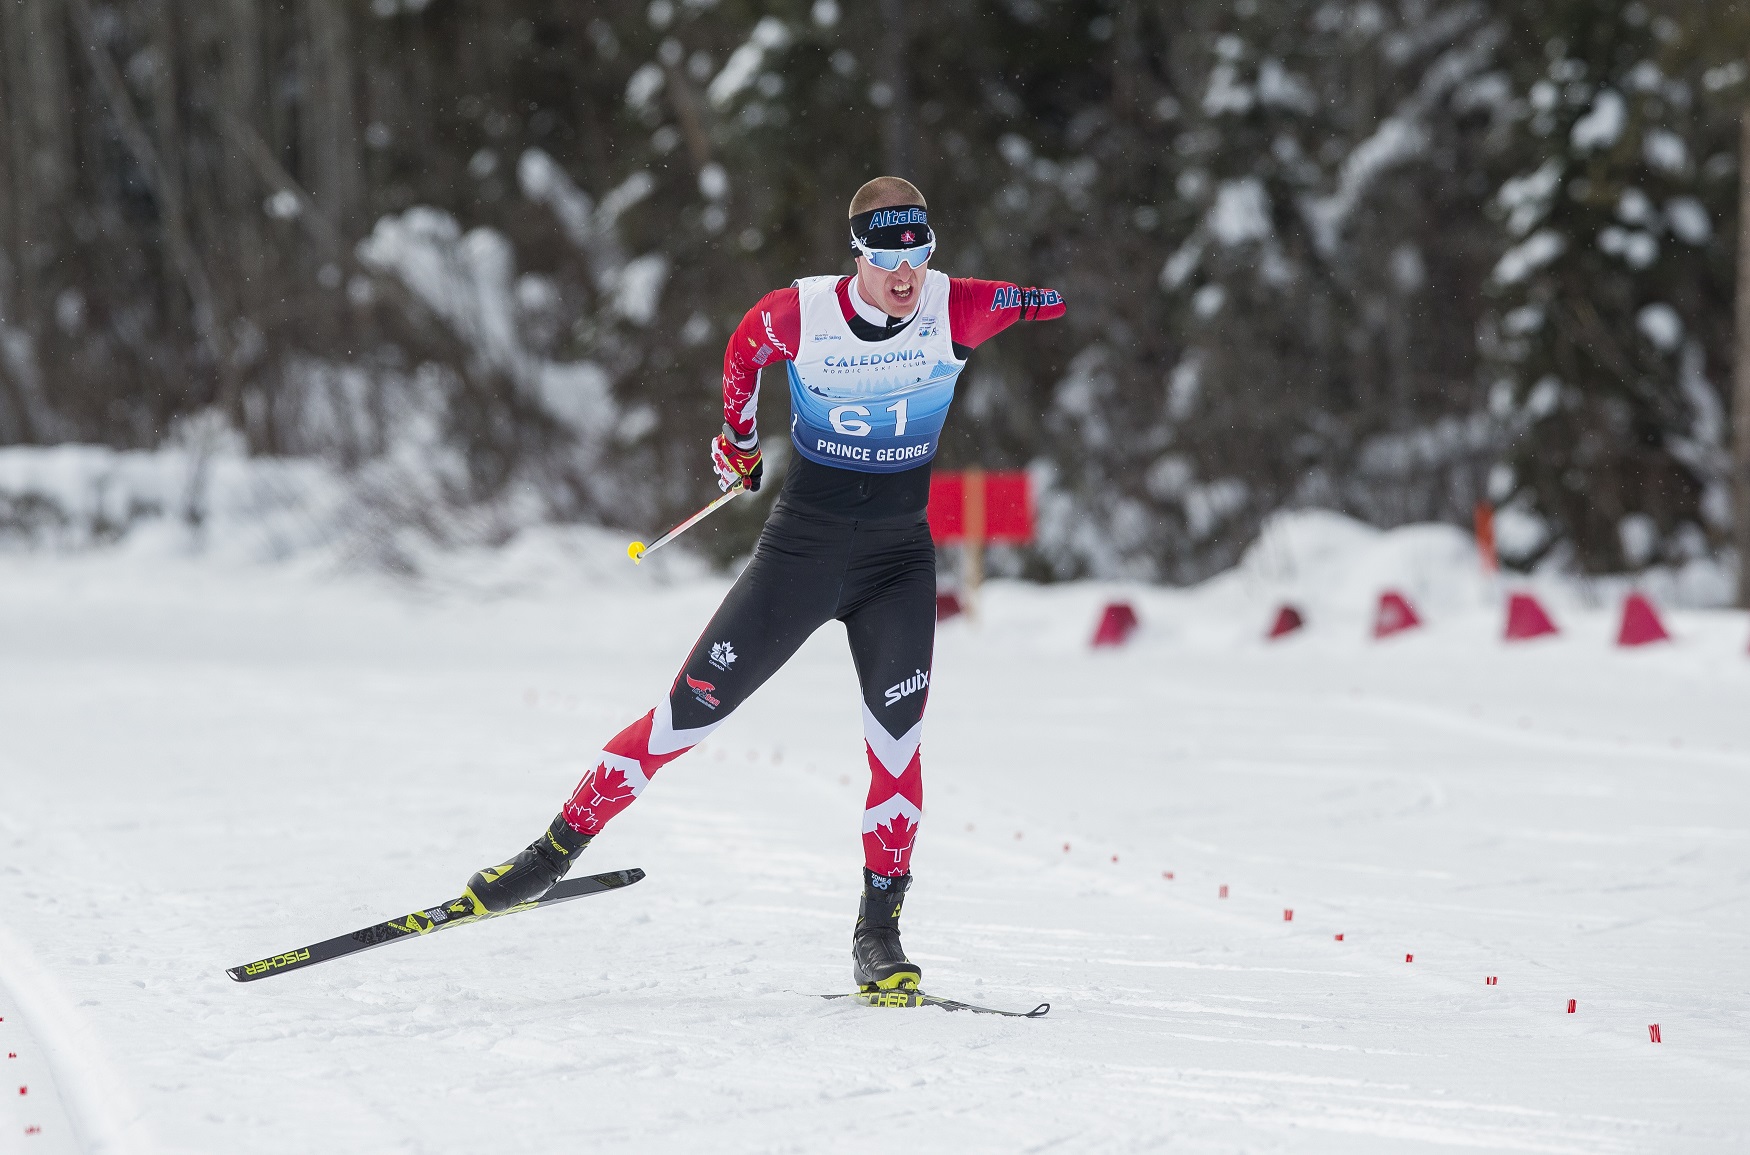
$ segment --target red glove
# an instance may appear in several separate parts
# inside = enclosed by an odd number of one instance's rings
[[[737,439],[733,429],[725,423],[723,431],[712,443],[711,454],[713,467],[719,479],[720,490],[726,491],[739,482],[750,492],[757,492],[762,484],[763,464],[757,433],[751,433],[745,441]]]

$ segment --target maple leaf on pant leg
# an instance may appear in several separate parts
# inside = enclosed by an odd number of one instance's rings
[[[910,821],[903,814],[894,816],[888,823],[877,826],[874,832],[878,841],[884,849],[893,854],[895,867],[900,866],[907,852],[911,849],[916,833],[916,824]]]
[[[636,796],[622,769],[609,767],[601,763],[580,784],[566,808],[566,816],[575,828],[590,834],[597,833],[604,822],[615,814]],[[597,812],[606,806],[606,813]]]

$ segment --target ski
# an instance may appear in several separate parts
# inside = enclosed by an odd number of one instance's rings
[[[474,912],[472,904],[464,897],[325,941],[227,969],[226,974],[236,982],[248,982],[338,958],[404,938],[422,936],[456,926],[512,914],[629,886],[646,877],[642,869],[632,868],[561,881],[539,899],[517,905],[497,914]]]
[[[897,990],[827,994],[820,997],[830,1000],[848,998],[867,1006],[900,1008],[934,1006],[949,1011],[967,1011],[977,1014],[997,1015],[1007,1017],[1038,1018],[1047,1015],[1051,1008],[1049,1003],[1041,1003],[1030,1011],[1013,1011],[990,1008],[931,995],[916,990]]]

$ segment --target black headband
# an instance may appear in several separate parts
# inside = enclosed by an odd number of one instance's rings
[[[875,209],[850,217],[851,236],[870,249],[904,249],[933,243],[934,235],[928,223],[926,209],[920,205],[903,205]]]

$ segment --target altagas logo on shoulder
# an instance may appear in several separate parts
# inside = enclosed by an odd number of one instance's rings
[[[720,670],[727,671],[735,662],[739,656],[733,648],[732,644],[726,641],[712,643],[709,659],[710,664]]]
[[[928,671],[916,670],[914,675],[886,689],[884,693],[885,706],[892,707],[910,695],[928,687],[930,675]]]

